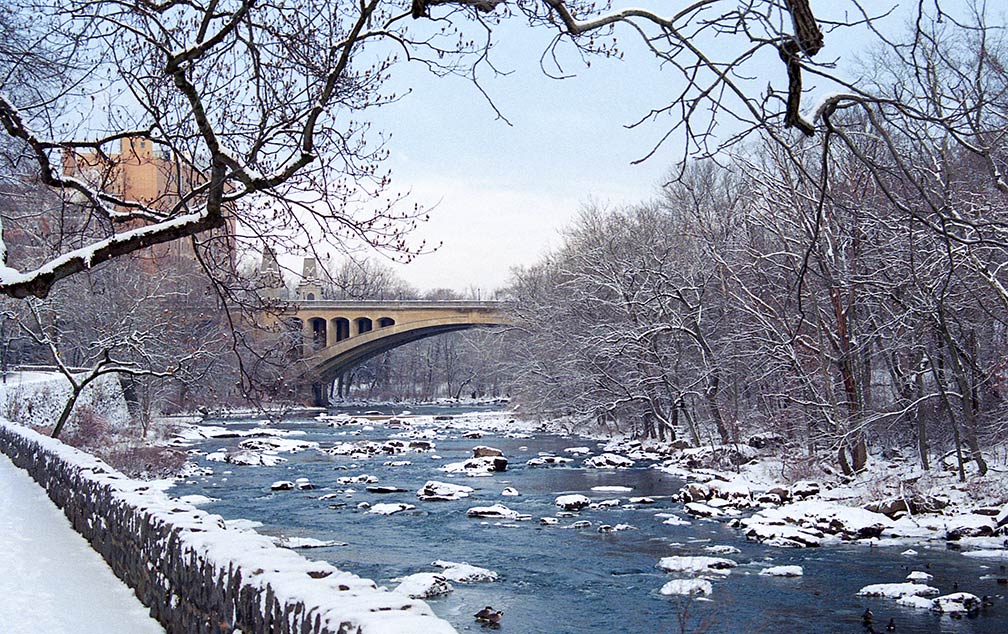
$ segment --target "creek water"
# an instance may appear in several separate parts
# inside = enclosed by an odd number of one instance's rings
[[[561,455],[568,446],[587,446],[600,453],[597,443],[576,437],[536,435],[532,438],[487,434],[478,440],[464,438],[457,428],[438,433],[435,452],[376,456],[363,459],[306,451],[282,455],[288,461],[273,467],[230,465],[193,456],[194,461],[214,470],[214,474],[177,483],[168,493],[175,496],[202,494],[219,500],[202,507],[227,519],[242,518],[262,522],[259,533],[342,541],[347,545],[301,551],[308,558],[321,559],[392,588],[396,577],[434,570],[430,563],[438,559],[469,563],[496,571],[501,578],[490,583],[454,584],[454,593],[427,603],[461,632],[484,630],[471,616],[486,604],[505,612],[500,632],[558,634],[691,632],[864,633],[860,615],[870,606],[879,631],[894,617],[898,633],[947,633],[1008,634],[1008,587],[996,584],[1000,564],[969,559],[939,543],[913,545],[919,555],[901,555],[907,547],[836,546],[807,549],[779,549],[752,543],[722,522],[690,519],[690,525],[668,526],[656,513],[673,513],[686,519],[681,505],[668,498],[683,482],[640,462],[633,468],[619,471],[580,468],[584,456],[563,467],[529,467],[524,463],[544,451]],[[896,605],[895,601],[855,596],[862,585],[903,581],[911,570],[926,570],[944,595],[957,583],[961,591],[994,596],[994,605],[974,617],[958,619]],[[742,552],[726,556],[740,563],[728,575],[712,579],[713,595],[703,600],[664,596],[657,592],[671,577],[655,567],[659,558],[674,555],[706,555],[710,545],[732,545]],[[317,441],[324,449],[340,442],[390,439],[403,432],[374,422],[335,427],[311,419],[274,423],[275,428],[305,431],[297,440]],[[499,447],[510,460],[508,471],[487,477],[452,476],[439,470],[444,464],[469,458],[475,445]],[[562,518],[558,526],[540,526],[538,518],[556,516],[555,496],[579,492],[597,501],[620,497],[624,507],[582,510],[576,518]],[[470,498],[446,502],[421,502],[414,492],[431,479],[475,487]],[[467,518],[467,508],[496,503],[532,516],[532,521],[508,522]],[[371,494],[363,484],[339,485],[336,478],[372,474],[380,485],[404,488],[405,493]],[[356,506],[360,503],[402,502],[416,505],[416,509],[389,516],[368,513]],[[772,565],[801,565],[805,575],[796,579],[761,576],[758,571]],[[271,482],[307,477],[318,489],[271,492]],[[206,452],[236,446],[241,438],[200,440],[193,448]],[[602,535],[598,525],[630,524],[637,529]],[[626,508],[629,496],[652,496],[656,503]],[[599,486],[632,486],[630,493],[592,491]],[[321,501],[320,496],[349,488],[356,492]],[[580,519],[592,522],[590,529],[563,528]],[[510,486],[521,492],[519,497],[501,497],[501,491]],[[248,429],[255,424],[229,421],[228,429]],[[406,466],[387,466],[388,461],[410,461]]]

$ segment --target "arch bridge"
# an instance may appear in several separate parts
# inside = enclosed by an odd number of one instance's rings
[[[513,320],[504,312],[504,303],[488,301],[418,301],[410,300],[388,301],[316,301],[298,301],[289,316],[302,334],[301,355],[306,377],[321,384],[330,384],[352,367],[399,346],[428,337],[471,328],[509,325]],[[316,388],[316,401],[320,391]]]

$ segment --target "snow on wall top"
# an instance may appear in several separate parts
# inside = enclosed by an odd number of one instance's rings
[[[200,510],[189,504],[174,500],[143,482],[132,480],[113,469],[102,460],[24,427],[0,419],[0,427],[24,438],[76,470],[80,478],[106,488],[112,497],[145,513],[153,524],[162,523],[177,527],[182,551],[193,553],[223,571],[240,567],[244,583],[264,591],[268,585],[278,601],[290,604],[302,603],[320,616],[321,622],[335,632],[342,623],[351,622],[357,625],[361,634],[455,634],[456,630],[447,622],[437,617],[426,603],[380,588],[372,581],[338,569],[326,562],[311,561],[290,550],[278,547],[268,538],[247,530],[226,527],[223,518]]]

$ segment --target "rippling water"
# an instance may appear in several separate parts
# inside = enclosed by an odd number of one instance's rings
[[[720,522],[695,520],[688,526],[667,526],[654,514],[668,511],[683,516],[681,506],[667,499],[683,482],[638,462],[639,468],[609,471],[573,467],[530,468],[524,462],[542,452],[558,453],[570,446],[598,446],[583,439],[544,435],[533,438],[508,438],[489,434],[478,440],[464,439],[453,429],[433,453],[409,453],[358,460],[310,451],[283,455],[289,462],[273,467],[237,466],[196,460],[214,469],[214,475],[177,484],[170,495],[204,494],[221,500],[203,507],[228,519],[245,518],[264,523],[259,532],[346,542],[346,546],[301,551],[309,558],[324,560],[393,588],[395,577],[435,569],[429,564],[436,559],[467,562],[499,572],[498,582],[467,585],[457,584],[451,596],[428,601],[434,610],[461,631],[482,631],[471,615],[486,604],[505,611],[501,632],[562,634],[679,632],[684,612],[687,631],[794,633],[865,632],[859,617],[870,606],[880,631],[893,616],[899,632],[1008,633],[1008,602],[998,596],[993,607],[974,618],[957,619],[898,606],[891,600],[857,598],[856,591],[869,583],[900,582],[912,570],[928,570],[944,595],[958,582],[960,590],[980,595],[1003,595],[1008,588],[981,576],[998,572],[998,564],[973,561],[937,544],[915,546],[918,556],[900,556],[905,547],[870,548],[860,545],[795,550],[771,548],[751,543]],[[661,556],[703,554],[705,545],[729,544],[742,551],[729,557],[740,563],[726,577],[714,579],[709,602],[660,595],[657,590],[671,577],[654,567]],[[597,500],[651,495],[658,503],[630,508],[583,510],[577,519],[561,519],[561,526],[539,526],[538,517],[555,515],[554,497],[563,493],[581,493]],[[499,447],[511,461],[507,472],[479,478],[450,476],[437,469],[445,463],[470,458],[473,445]],[[325,448],[341,441],[386,440],[400,431],[379,426],[349,436],[358,426],[335,428],[313,421],[288,421],[276,427],[302,430]],[[475,487],[472,497],[452,502],[419,502],[414,494],[429,478]],[[499,503],[533,516],[533,521],[511,523],[466,518],[467,508]],[[361,484],[337,485],[336,478],[367,473],[377,477],[380,485],[402,487],[407,493],[371,494]],[[355,507],[361,502],[403,502],[417,505],[417,509],[390,516],[371,515]],[[802,565],[805,576],[788,580],[757,575],[767,565]],[[308,477],[319,490],[270,492],[272,481]],[[195,446],[204,451],[235,446],[240,439],[218,439]],[[638,530],[599,535],[598,525],[633,524]],[[592,486],[633,486],[631,494],[591,491]],[[357,491],[331,500],[319,500],[321,495],[350,487]],[[561,528],[577,520],[590,520],[592,528],[577,530]],[[506,486],[517,488],[521,497],[500,497]],[[410,460],[409,466],[382,466],[388,460]]]

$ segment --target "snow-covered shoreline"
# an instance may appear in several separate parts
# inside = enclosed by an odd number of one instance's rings
[[[127,479],[100,460],[26,428],[0,420],[0,449],[41,484],[78,530],[93,543],[119,577],[127,581],[160,621],[184,632],[193,614],[214,613],[225,623],[251,633],[270,619],[285,618],[300,632],[302,623],[313,631],[336,633],[350,628],[363,634],[388,632],[426,634],[450,634],[456,630],[435,615],[424,602],[378,588],[374,582],[340,570],[327,563],[307,560],[290,550],[277,547],[271,539],[248,530],[229,528],[219,516],[208,514],[191,505],[171,499],[147,483]]]
[[[921,472],[909,463],[874,459],[863,473],[847,477],[825,468],[816,476],[790,481],[780,475],[786,471],[783,457],[742,444],[683,449],[655,441],[645,442],[628,439],[613,439],[605,443],[602,449],[635,459],[652,459],[654,468],[683,478],[687,483],[676,495],[688,514],[701,519],[726,521],[743,532],[748,539],[779,547],[812,547],[842,542],[861,543],[867,545],[917,545],[932,542],[953,542],[967,555],[1008,559],[1008,470],[993,468],[982,478],[974,477],[961,484],[952,472]],[[735,463],[734,471],[704,465],[720,462]]]

